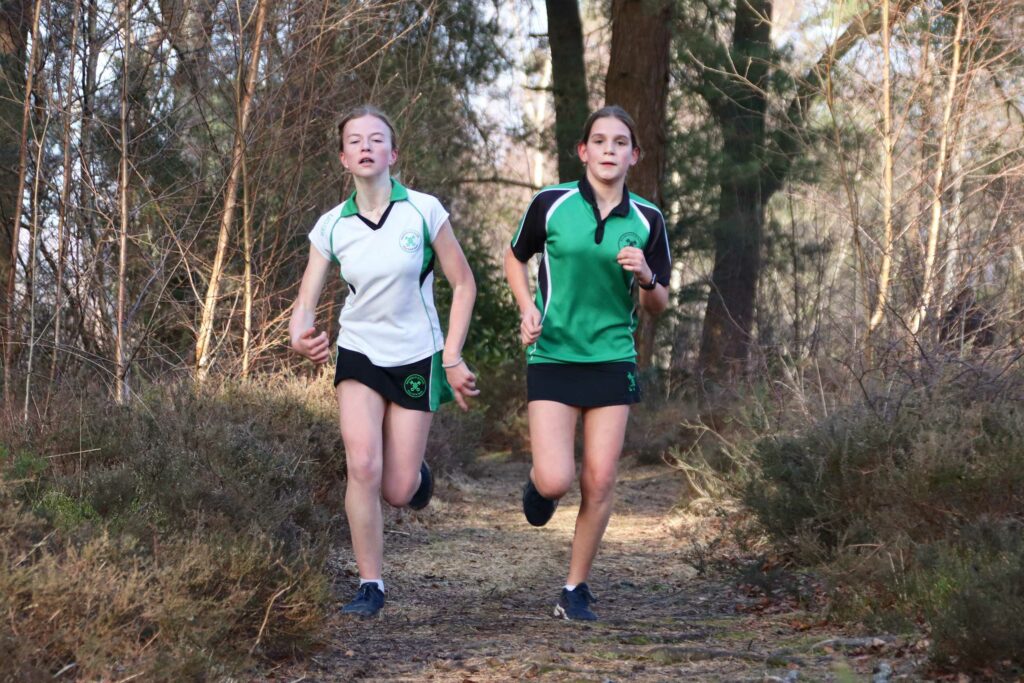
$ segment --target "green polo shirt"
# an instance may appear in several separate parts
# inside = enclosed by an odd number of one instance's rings
[[[590,363],[635,361],[636,353],[633,338],[637,320],[633,292],[636,283],[633,275],[618,264],[616,256],[624,246],[640,247],[658,282],[667,288],[672,270],[664,218],[656,206],[624,189],[622,201],[602,221],[592,187],[584,180],[543,188],[532,200],[511,243],[512,250],[517,259],[525,263],[535,254],[541,254],[535,301],[542,314],[542,332],[537,341],[527,349],[528,363]]]

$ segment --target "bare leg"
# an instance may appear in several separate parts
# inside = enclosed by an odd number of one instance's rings
[[[567,584],[574,585],[586,581],[611,514],[618,461],[621,453],[629,411],[628,404],[586,409],[583,418],[584,443],[583,462],[581,472],[581,504],[576,524]]]
[[[345,507],[351,533],[353,549],[360,577],[364,579],[382,579],[383,527],[380,499],[383,464],[383,444],[382,433],[386,404],[382,396],[368,387],[354,380],[344,380],[338,386],[337,391],[339,403],[341,432],[346,451],[347,480],[346,484]]]
[[[407,409],[392,403],[387,406],[384,418],[383,431],[384,442],[383,459],[382,493],[385,500],[394,507],[401,507],[408,503],[420,485],[420,468],[424,455],[433,413]]]
[[[538,492],[544,497],[552,500],[561,498],[570,488],[575,477],[574,448],[575,424],[581,409],[552,401],[532,401],[527,404],[533,465],[530,476]]]

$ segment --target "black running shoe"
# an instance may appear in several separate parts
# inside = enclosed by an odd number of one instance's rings
[[[589,605],[597,600],[590,591],[586,583],[579,583],[573,591],[563,588],[558,602],[555,607],[554,616],[561,617],[566,620],[593,621],[598,619],[597,615],[590,609]]]
[[[384,594],[378,587],[376,583],[365,583],[360,586],[354,599],[343,607],[341,612],[345,614],[352,614],[364,617],[372,617],[383,607],[385,600]]]
[[[421,482],[417,490],[408,503],[408,507],[414,510],[420,510],[426,507],[429,503],[432,497],[433,489],[433,479],[430,470],[425,461],[421,465]]]
[[[528,522],[532,525],[538,527],[544,526],[552,517],[558,504],[558,499],[553,500],[543,497],[537,490],[531,479],[528,479],[523,488],[522,501],[523,511]]]

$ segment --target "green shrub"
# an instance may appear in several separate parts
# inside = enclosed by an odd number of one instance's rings
[[[1024,406],[1020,399],[1024,377],[1006,374],[997,381],[981,373],[925,382],[845,408],[797,432],[766,437],[757,442],[753,452],[756,471],[745,489],[744,499],[771,537],[798,562],[822,565],[833,586],[832,605],[837,615],[899,629],[925,618],[931,629],[936,663],[961,667],[997,666],[1006,659],[1024,665],[1024,638],[1019,619],[1024,610],[1024,547],[1019,520],[1024,518]]]
[[[768,437],[759,441],[753,454],[761,472],[746,488],[745,500],[774,537],[785,543],[812,535],[827,557],[843,547],[892,539],[904,534],[917,544],[943,537],[963,522],[987,515],[1001,516],[1024,513],[1024,410],[1013,397],[974,397],[962,388],[952,387],[945,390],[919,390],[907,396],[897,408],[883,413],[862,405],[843,410],[797,434]]]
[[[339,507],[344,464],[334,399],[326,376],[314,382],[285,378],[199,389],[185,382],[153,386],[127,407],[110,406],[105,400],[69,396],[70,413],[26,424],[5,423],[0,438],[6,445],[0,459],[0,680],[46,680],[68,665],[65,674],[81,680],[116,680],[137,674],[140,680],[191,680],[230,675],[259,657],[274,657],[313,646],[329,596],[325,558]]]
[[[988,524],[974,525],[962,530],[958,542],[934,544],[919,551],[918,568],[911,572],[910,586],[915,602],[922,604],[931,629],[934,658],[940,665],[981,668],[1007,659],[1024,667],[1024,631],[1021,627],[1024,610],[1024,531],[1019,524],[996,526]]]

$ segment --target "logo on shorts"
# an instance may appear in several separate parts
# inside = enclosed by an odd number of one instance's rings
[[[628,371],[626,374],[628,385],[628,392],[632,393],[636,392],[637,388],[636,377],[633,371]]]
[[[621,235],[618,241],[619,250],[626,247],[635,247],[639,248],[641,242],[639,237],[636,233],[628,232]]]
[[[399,241],[400,246],[404,251],[411,252],[417,251],[421,245],[422,237],[420,233],[413,231],[407,231],[400,236]]]
[[[426,391],[427,385],[426,381],[422,375],[416,374],[412,374],[407,377],[404,382],[404,389],[407,395],[415,399],[423,396]]]

